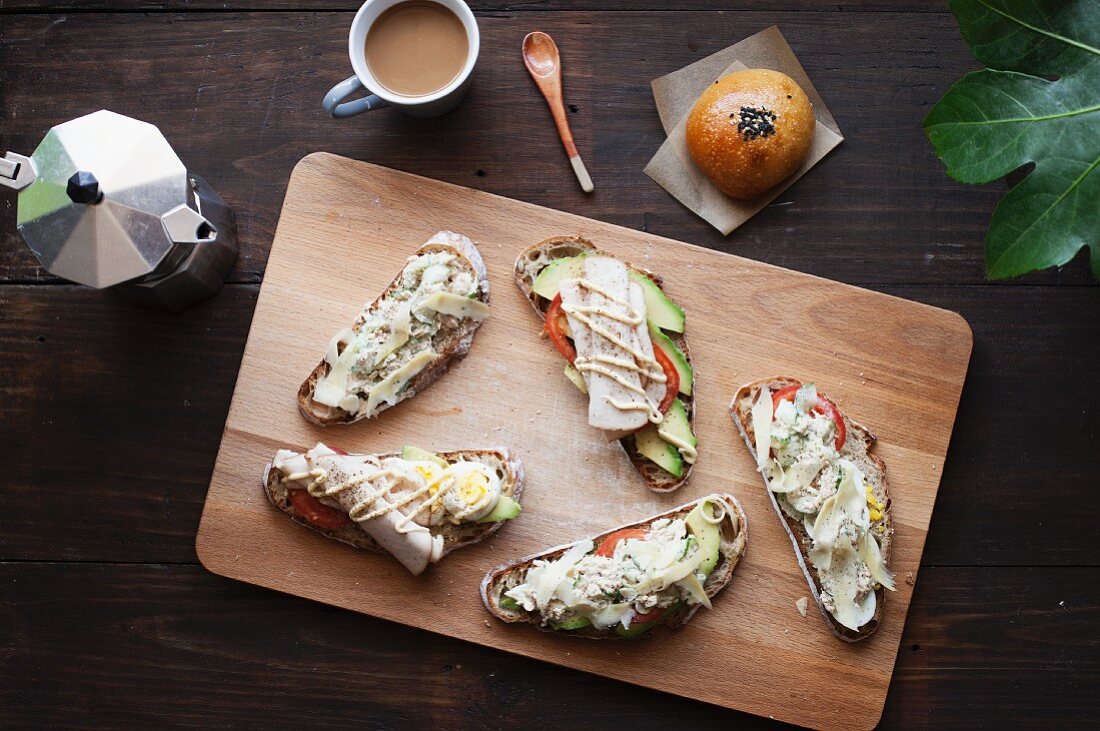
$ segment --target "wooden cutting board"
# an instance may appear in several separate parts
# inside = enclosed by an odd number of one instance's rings
[[[871,728],[882,714],[973,342],[968,324],[954,313],[620,227],[320,152],[303,158],[291,177],[195,543],[200,561],[214,573],[515,653],[740,710],[819,728]],[[539,338],[540,323],[511,280],[514,258],[527,245],[558,234],[577,234],[664,277],[668,294],[687,311],[688,334],[696,366],[699,460],[689,485],[668,496],[646,491],[617,445],[604,443],[586,423],[585,398],[562,376],[562,362],[548,342]],[[801,617],[794,602],[809,593],[789,543],[726,409],[739,384],[776,373],[815,383],[881,438],[877,449],[888,465],[897,529],[892,565],[899,579],[876,636],[853,646],[829,634],[811,600],[809,616]],[[596,642],[499,623],[483,609],[477,590],[484,573],[502,562],[638,520],[713,491],[729,491],[741,500],[750,523],[748,551],[728,588],[686,628],[641,642]],[[280,446],[304,450],[319,440],[356,452],[385,452],[411,443],[430,449],[507,446],[520,453],[528,474],[522,515],[482,544],[457,551],[416,579],[395,561],[338,544],[293,523],[269,504],[261,488],[261,469]],[[377,296],[411,253],[440,228],[464,233],[478,243],[490,273],[492,315],[478,333],[469,356],[428,390],[371,421],[326,429],[309,424],[296,412],[295,393],[335,332],[351,323],[363,304]]]

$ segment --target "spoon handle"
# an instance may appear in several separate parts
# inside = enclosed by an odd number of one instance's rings
[[[573,154],[570,158],[574,171],[583,191],[587,193],[593,192],[594,186],[591,178],[579,154]]]
[[[558,130],[560,139],[569,158],[582,189],[586,193],[590,193],[594,190],[594,186],[576,147],[568,120],[566,116],[562,99],[560,82],[552,84],[544,83],[544,79],[535,79],[547,102]]]

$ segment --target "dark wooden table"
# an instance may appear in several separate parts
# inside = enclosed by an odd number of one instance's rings
[[[51,125],[103,107],[157,124],[187,164],[207,178],[236,211],[242,253],[219,296],[177,317],[140,310],[113,296],[56,280],[41,270],[15,230],[15,195],[0,196],[0,496],[0,726],[363,725],[373,728],[571,728],[583,725],[637,728],[763,726],[766,722],[224,580],[197,565],[194,536],[288,176],[303,154],[325,150],[652,232],[960,311],[975,329],[974,353],[885,715],[884,726],[1097,724],[1100,681],[1100,524],[1097,366],[1100,362],[1100,293],[1082,256],[1065,268],[993,285],[983,278],[983,230],[1005,183],[969,188],[948,180],[921,131],[921,119],[950,82],[975,66],[946,7],[913,0],[854,0],[850,2],[690,0],[483,0],[476,2],[484,43],[475,85],[461,109],[439,120],[409,120],[387,110],[342,123],[325,118],[318,103],[325,89],[349,73],[345,36],[357,0],[0,0],[0,149],[29,153]],[[727,239],[691,215],[641,172],[663,139],[648,82],[774,23],[784,32],[847,135],[847,142],[772,205]],[[586,198],[573,181],[543,103],[520,64],[519,41],[532,28],[551,32],[563,50],[572,125],[598,191]]]

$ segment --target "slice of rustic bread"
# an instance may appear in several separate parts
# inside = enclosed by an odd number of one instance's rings
[[[280,480],[279,474],[269,462],[264,469],[263,482],[264,492],[272,504],[296,522],[330,538],[364,550],[376,553],[387,553],[374,539],[356,525],[334,530],[322,529],[308,522],[290,503],[288,486]],[[460,460],[481,462],[494,471],[501,480],[501,494],[520,501],[523,491],[525,475],[522,463],[509,449],[492,449],[488,450],[465,450],[436,452],[438,456],[449,462]],[[499,529],[505,522],[485,523],[474,522],[457,525],[446,523],[428,527],[432,535],[442,535],[444,540],[443,556],[459,548],[485,540]],[[400,456],[399,452],[374,455],[378,460]]]
[[[684,518],[702,499],[721,502],[727,511],[722,523],[718,563],[703,584],[707,597],[712,598],[728,585],[747,545],[747,522],[741,505],[731,494],[712,494],[638,522],[618,527],[592,538],[595,545],[611,534],[627,528],[647,528],[660,518]],[[550,560],[558,558],[574,544],[567,544],[501,565],[489,571],[481,583],[481,596],[486,609],[501,621],[512,623],[529,623],[544,631],[558,631],[542,625],[541,616],[537,611],[529,612],[521,608],[509,609],[501,606],[501,598],[506,591],[523,583],[528,569],[539,559]],[[674,630],[689,622],[701,605],[683,606],[662,616],[662,624],[640,636],[651,636],[664,625]],[[590,627],[567,631],[568,635],[600,639],[624,639],[612,629],[602,630]]]
[[[868,429],[848,417],[838,406],[847,431],[847,438],[840,452],[841,456],[853,462],[863,474],[865,485],[870,486],[876,499],[885,504],[882,521],[883,531],[879,536],[883,559],[889,565],[894,529],[888,485],[882,460],[870,451],[877,439]],[[876,611],[871,620],[855,631],[841,625],[823,606],[820,598],[821,583],[808,557],[812,542],[802,522],[784,512],[775,495],[768,487],[765,479],[766,490],[773,506],[794,547],[799,565],[807,580],[814,598],[830,630],[840,639],[851,642],[859,641],[873,634],[880,624],[884,609],[886,590],[881,587],[876,591]],[[764,387],[774,392],[786,386],[802,385],[800,381],[791,377],[777,376],[748,383],[738,390],[730,406],[730,414],[755,462],[757,458],[751,412],[754,403]]]
[[[614,256],[599,250],[595,245],[579,236],[557,236],[524,249],[517,258],[515,265],[515,282],[539,316],[544,322],[549,302],[535,293],[532,288],[537,275],[555,259],[568,258],[587,252]],[[633,436],[629,435],[618,440],[630,461],[649,489],[655,492],[672,492],[688,482],[693,468],[693,464],[685,463],[682,476],[677,477],[646,458],[635,447]],[[698,381],[694,363],[684,334],[666,333],[689,362]],[[680,393],[679,398],[684,404],[688,419],[694,433],[695,403],[695,387],[690,398]],[[646,275],[660,287],[664,283],[658,275],[625,261],[628,267]]]
[[[413,397],[440,378],[454,362],[467,354],[481,321],[465,318],[458,327],[440,331],[433,343],[437,356],[407,384],[393,405]],[[392,406],[384,402],[370,415],[362,408],[355,414],[315,402],[313,396],[316,384],[328,374],[330,366],[323,358],[298,389],[297,400],[300,412],[307,420],[323,426],[352,423],[378,414]],[[489,284],[486,267],[477,248],[467,237],[448,231],[440,231],[415,252],[414,256],[436,252],[448,252],[458,256],[458,265],[470,272],[478,283],[476,299],[489,304]],[[385,291],[359,314],[352,327],[354,334],[359,332],[370,313],[377,309],[385,298],[398,288],[402,272],[398,272]]]

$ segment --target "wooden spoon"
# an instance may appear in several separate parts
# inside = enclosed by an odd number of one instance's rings
[[[524,39],[522,46],[523,56],[525,65],[549,105],[562,142],[583,191],[590,194],[593,190],[594,185],[576,148],[565,112],[562,99],[561,64],[558,48],[551,37],[545,33],[536,31],[528,34]]]

